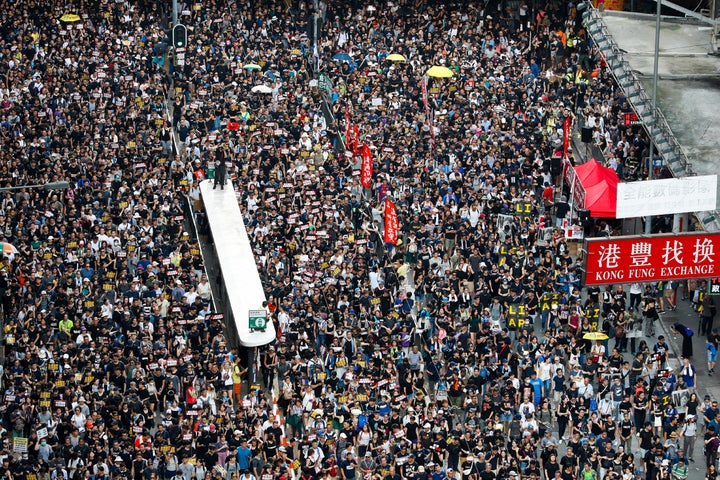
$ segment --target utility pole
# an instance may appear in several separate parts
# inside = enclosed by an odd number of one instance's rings
[[[319,70],[319,61],[318,38],[319,33],[318,30],[318,22],[320,17],[319,12],[319,0],[313,0],[313,69],[316,74]]]
[[[177,0],[172,0],[172,23],[174,27],[177,23],[178,19],[178,4]]]
[[[659,57],[660,38],[661,16],[661,0],[656,0],[656,25],[655,40],[654,57],[653,76],[652,105],[653,121],[650,126],[649,158],[648,175],[648,180],[652,180],[654,167],[654,132],[657,121],[657,91],[658,79]],[[652,216],[648,215],[646,220],[645,233],[652,234]]]

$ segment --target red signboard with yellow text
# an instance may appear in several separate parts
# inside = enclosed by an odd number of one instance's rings
[[[691,233],[679,234],[589,239],[585,240],[585,284],[590,285],[637,282],[663,281],[672,279],[703,278],[718,276],[718,249],[720,249],[720,234]]]

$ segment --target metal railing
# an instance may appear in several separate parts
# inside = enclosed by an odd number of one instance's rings
[[[625,94],[626,99],[641,120],[646,128],[653,126],[653,136],[652,140],[672,173],[676,176],[688,176],[693,174],[691,165],[661,110],[657,108],[653,109],[651,100],[641,83],[635,71],[633,71],[628,61],[623,58],[623,54],[596,10],[590,9],[586,23],[588,33],[604,55],[606,64],[618,84]]]
[[[584,163],[591,158],[593,158],[602,164],[605,164],[607,160],[602,150],[593,142],[586,143],[578,140],[581,136],[583,127],[587,124],[587,119],[584,113],[579,110],[576,114],[576,121],[573,122],[571,134],[574,156],[577,163]]]
[[[617,83],[624,93],[626,99],[635,111],[647,132],[650,139],[655,144],[657,153],[663,158],[665,165],[674,177],[695,176],[695,172],[692,165],[669,125],[665,116],[659,108],[654,108],[651,100],[639,79],[637,73],[632,70],[629,62],[609,31],[600,13],[594,8],[590,2],[585,2],[584,22],[587,33],[603,55],[607,66]],[[710,212],[699,212],[695,214],[702,228],[709,231],[720,231],[720,213],[717,209]]]
[[[170,155],[171,157],[175,154],[180,156],[184,162],[186,155],[185,149],[181,149],[181,143],[179,139],[179,134],[173,124],[173,114],[174,98],[176,94],[174,78],[167,62],[171,61],[170,55],[166,51],[165,56],[166,73],[169,81],[167,89],[163,91],[166,119],[170,127],[172,145]],[[208,273],[206,257],[200,240],[196,216],[192,198],[185,193],[182,204],[185,228],[188,230],[189,235],[197,244],[203,264],[203,271],[211,286],[210,290],[212,310],[214,313],[218,311],[216,304],[214,291],[212,287],[213,283],[210,279]],[[172,158],[167,158],[167,165],[170,165]]]
[[[213,283],[209,278],[205,253],[200,239],[196,215],[192,198],[186,194],[183,210],[188,225],[190,236],[197,241],[198,248],[203,264],[203,271],[211,286],[210,293],[210,300],[213,312],[218,312],[214,291],[212,287]]]

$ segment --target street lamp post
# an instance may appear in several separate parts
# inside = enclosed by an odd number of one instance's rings
[[[652,115],[653,121],[650,127],[649,155],[648,180],[653,180],[654,158],[654,136],[655,126],[657,122],[657,91],[659,63],[660,32],[661,22],[661,0],[656,0],[656,27],[654,53],[653,79],[652,100]],[[652,234],[652,216],[648,215],[645,227],[645,234]]]

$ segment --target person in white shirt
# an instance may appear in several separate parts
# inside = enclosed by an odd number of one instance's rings
[[[88,333],[86,329],[83,325],[83,327],[81,327],[81,333],[77,336],[76,340],[76,344],[79,346],[83,344],[84,342],[87,337],[88,341],[93,341],[89,332]]]
[[[682,433],[684,441],[683,448],[685,453],[690,461],[693,461],[694,447],[697,434],[697,420],[696,416],[691,414],[686,416],[686,422],[682,429]]]
[[[191,285],[188,291],[183,295],[187,301],[187,305],[192,305],[195,301],[198,296],[198,293],[199,292],[195,291],[195,287]]]
[[[74,413],[71,417],[71,424],[82,432],[86,431],[85,430],[85,424],[87,417],[83,414],[80,406],[76,406],[74,412]]]
[[[605,355],[605,348],[601,341],[597,341],[596,344],[591,347],[590,353],[594,363],[601,362]]]
[[[312,387],[308,385],[305,390],[302,397],[302,402],[304,410],[309,412],[313,410],[313,406],[316,398]]]
[[[380,275],[376,266],[374,266],[369,274],[369,278],[370,286],[372,290],[376,290],[379,287]]]
[[[519,404],[518,412],[522,415],[524,420],[528,418],[533,415],[535,411],[535,407],[532,401],[530,401],[529,397],[526,397],[523,403]]]
[[[638,308],[640,304],[643,292],[643,288],[641,283],[636,282],[631,284],[629,291],[630,299],[628,307],[632,311]]]
[[[200,281],[197,286],[197,292],[198,296],[204,300],[209,302],[211,295],[211,287],[205,275],[203,275]]]
[[[589,378],[583,378],[581,382],[582,382],[578,387],[577,393],[579,398],[581,396],[587,400],[591,399],[594,394],[593,386],[589,382]]]
[[[538,425],[537,421],[534,417],[534,415],[530,415],[525,418],[521,424],[525,436],[526,435],[530,434],[531,428],[533,432],[538,432]]]
[[[598,410],[601,415],[605,417],[612,415],[614,410],[614,405],[610,397],[610,394],[608,394],[598,402]]]
[[[540,380],[544,382],[545,391],[550,392],[550,384],[552,376],[553,367],[550,356],[546,356],[537,366],[537,375]]]

